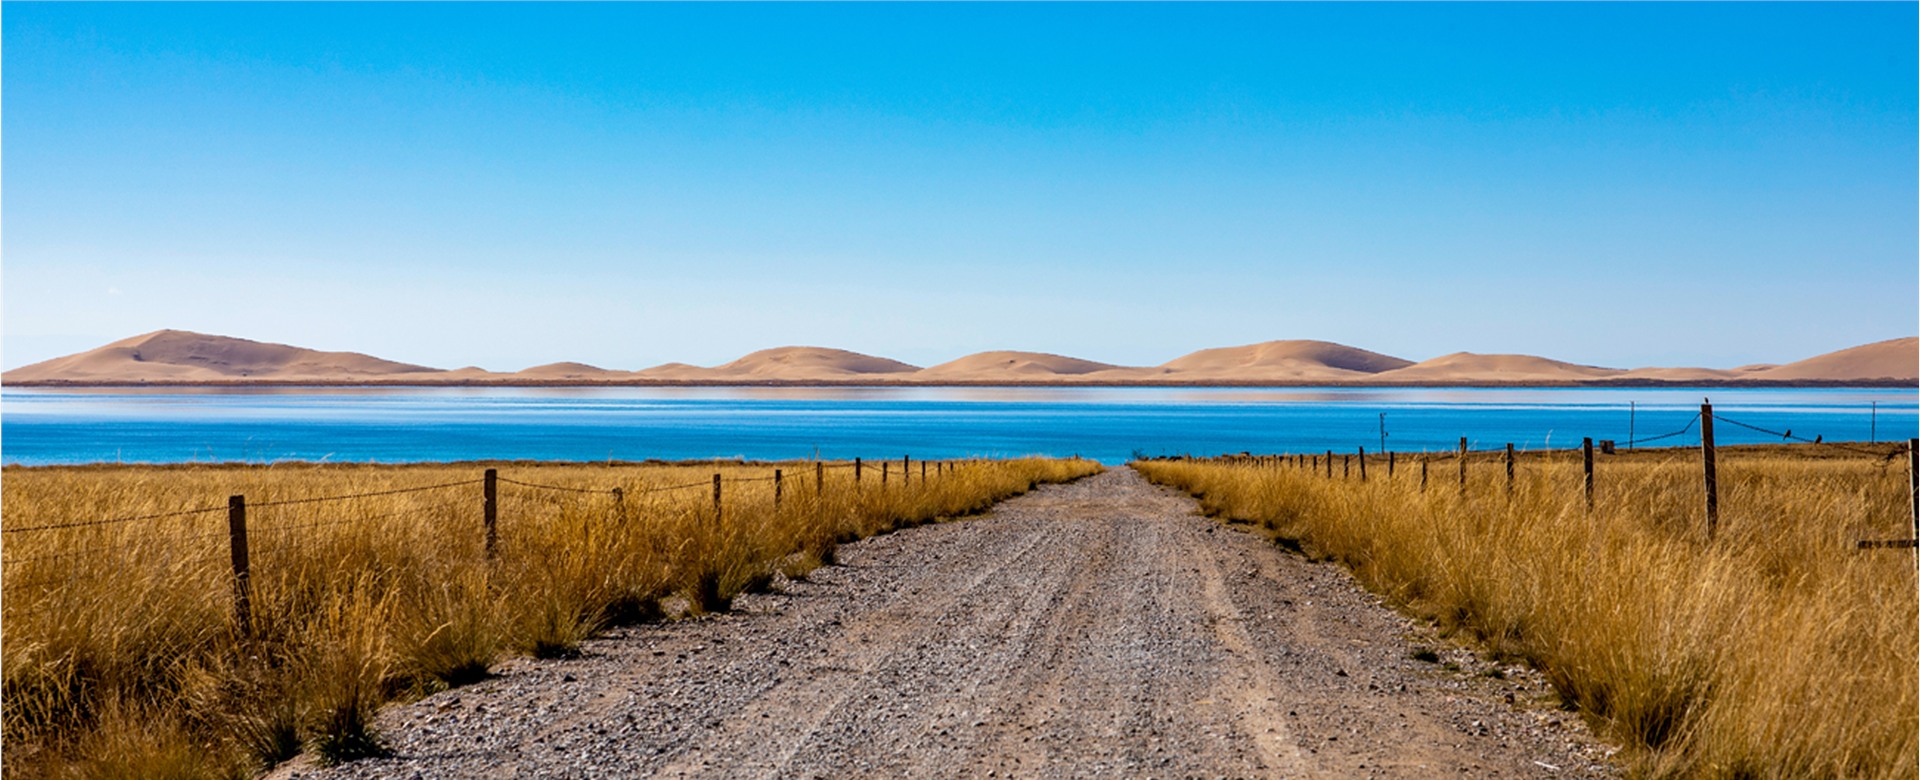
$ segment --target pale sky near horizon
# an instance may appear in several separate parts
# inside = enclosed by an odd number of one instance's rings
[[[0,171],[6,368],[169,326],[427,364],[511,370],[563,359],[633,370],[672,360],[713,365],[766,346],[834,346],[926,365],[985,349],[1028,349],[1125,364],[1156,364],[1195,349],[1285,338],[1320,338],[1417,360],[1455,351],[1516,352],[1619,367],[1779,362],[1920,331],[1916,4],[267,4],[5,4],[0,7]]]

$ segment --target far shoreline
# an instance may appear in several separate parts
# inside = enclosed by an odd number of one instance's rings
[[[1827,380],[1768,380],[1730,379],[1666,380],[1641,378],[1608,378],[1585,380],[1435,381],[1421,382],[1205,380],[1152,382],[1128,381],[891,381],[855,380],[485,380],[417,381],[346,380],[330,381],[299,380],[165,381],[77,381],[45,380],[0,383],[0,388],[44,389],[207,388],[692,388],[704,387],[825,388],[1162,388],[1341,388],[1345,389],[1454,388],[1477,389],[1524,388],[1725,388],[1920,389],[1920,379]]]

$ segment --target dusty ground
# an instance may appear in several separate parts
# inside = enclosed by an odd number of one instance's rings
[[[329,778],[696,776],[941,776],[1608,777],[1616,774],[1577,716],[1553,709],[1552,690],[1524,670],[1497,667],[1438,639],[1383,606],[1334,565],[1311,563],[1195,514],[1195,503],[1119,469],[1070,485],[1045,487],[971,520],[909,530],[844,547],[844,562],[774,595],[743,597],[732,614],[623,629],[587,644],[584,658],[560,661],[514,660],[493,680],[384,711],[380,721],[396,756],[324,771],[287,767],[280,776]],[[1413,659],[1417,647],[1438,649],[1439,663]]]

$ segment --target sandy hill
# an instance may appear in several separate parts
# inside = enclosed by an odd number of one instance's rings
[[[721,366],[704,368],[677,363],[667,364],[636,373],[639,378],[690,381],[840,381],[856,380],[864,376],[892,379],[918,371],[919,367],[897,361],[844,350],[814,347],[782,347],[754,352]]]
[[[917,381],[956,381],[960,382],[1027,381],[1045,380],[1050,378],[1079,376],[1122,368],[1113,365],[1047,353],[1011,351],[990,351],[970,355],[918,371],[912,378]]]
[[[1557,382],[1612,378],[1624,373],[1620,370],[1575,364],[1529,355],[1483,354],[1459,352],[1373,375],[1371,379],[1385,383],[1512,382]]]
[[[1228,380],[1286,380],[1303,381],[1364,379],[1369,375],[1413,365],[1412,361],[1330,342],[1311,340],[1281,340],[1243,346],[1200,350],[1165,363],[1160,367],[1180,378]]]
[[[534,381],[543,380],[612,380],[625,378],[631,375],[630,372],[610,370],[587,364],[575,362],[557,362],[528,368],[509,375],[513,379]]]
[[[1908,337],[1878,342],[1837,351],[1750,373],[1747,378],[1769,380],[1830,380],[1834,381],[1888,379],[1913,381],[1920,378],[1920,338]]]
[[[263,379],[279,381],[381,379],[430,374],[437,369],[380,359],[360,353],[322,351],[177,330],[161,330],[116,342],[96,349],[15,369],[0,376],[4,382],[61,381],[81,383],[161,381],[182,382]]]

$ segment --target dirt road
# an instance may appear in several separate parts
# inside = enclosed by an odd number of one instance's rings
[[[744,597],[730,615],[623,629],[590,643],[579,660],[508,662],[497,679],[384,711],[380,721],[396,756],[327,770],[282,771],[292,777],[935,776],[1611,777],[1615,774],[1577,716],[1551,709],[1552,691],[1524,670],[1497,667],[1432,638],[1361,590],[1336,566],[1312,563],[1196,514],[1193,500],[1149,485],[1132,470],[1118,469],[1071,485],[1048,487],[1004,503],[985,517],[909,530],[845,547],[843,563],[773,595]],[[1439,649],[1439,663],[1412,658],[1421,646]]]

